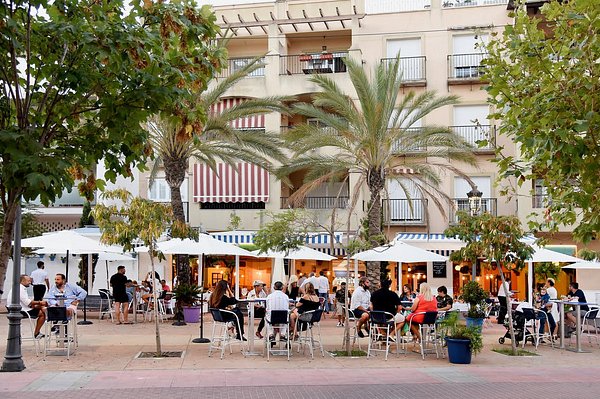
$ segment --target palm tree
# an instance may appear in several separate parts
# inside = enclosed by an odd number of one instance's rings
[[[180,189],[188,169],[190,158],[215,168],[218,160],[232,165],[237,161],[244,161],[259,165],[268,170],[272,168],[272,160],[283,162],[287,159],[282,150],[282,141],[278,134],[235,129],[232,123],[235,119],[273,112],[287,112],[283,101],[291,101],[286,97],[274,97],[249,99],[225,110],[219,114],[211,112],[211,108],[219,102],[226,92],[242,79],[263,65],[259,63],[257,58],[215,85],[200,95],[194,107],[208,116],[200,135],[192,135],[182,134],[183,126],[167,116],[161,115],[154,117],[148,125],[152,147],[156,156],[152,165],[150,182],[152,185],[160,166],[164,168],[166,181],[170,188],[171,200],[175,221],[181,225],[185,225],[185,217]],[[178,283],[188,283],[187,264],[180,266],[178,260]]]
[[[440,181],[439,173],[444,170],[463,175],[450,161],[457,160],[474,165],[475,159],[469,144],[447,127],[429,126],[416,129],[412,127],[419,121],[438,108],[457,103],[457,96],[437,96],[432,92],[417,94],[411,92],[400,98],[401,78],[398,58],[387,66],[378,65],[371,79],[360,63],[350,59],[346,60],[349,76],[357,95],[357,103],[339,88],[333,80],[324,75],[315,75],[310,78],[321,90],[314,95],[312,103],[298,103],[293,108],[293,112],[318,121],[318,124],[303,124],[288,132],[285,138],[294,155],[289,164],[279,168],[278,175],[282,179],[296,171],[306,170],[304,185],[293,195],[299,198],[325,182],[355,173],[359,174],[359,181],[352,190],[352,207],[356,204],[360,187],[366,183],[370,196],[369,206],[367,212],[367,233],[370,246],[378,246],[382,233],[382,197],[388,179],[397,179],[409,199],[411,195],[407,182],[416,188],[423,198],[430,198],[443,213],[443,200],[451,201],[449,197],[438,188]],[[367,266],[367,274],[372,284],[380,279],[379,264],[375,262]],[[415,148],[420,150],[416,157]]]

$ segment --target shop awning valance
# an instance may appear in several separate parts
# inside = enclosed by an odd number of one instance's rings
[[[269,173],[259,166],[247,163],[240,162],[234,166],[223,163],[218,163],[215,172],[206,164],[195,164],[193,171],[194,187],[193,198],[194,202],[209,202],[213,203],[226,202],[268,202],[269,198]]]

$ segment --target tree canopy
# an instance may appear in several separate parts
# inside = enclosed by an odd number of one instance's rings
[[[119,175],[130,176],[132,168],[144,164],[151,151],[142,123],[152,114],[167,109],[181,121],[183,134],[193,134],[206,116],[197,111],[192,114],[187,107],[196,90],[205,88],[208,80],[220,67],[227,54],[213,44],[219,30],[209,6],[197,7],[193,1],[152,2],[98,1],[93,0],[29,1],[0,2],[0,194],[4,218],[0,256],[0,284],[4,281],[17,205],[23,200],[28,201],[39,197],[43,204],[51,203],[77,180],[82,181],[79,190],[89,198],[97,187],[102,187],[104,182],[89,173],[100,160],[106,164],[106,179],[113,180]]]
[[[545,4],[538,15],[528,15],[524,5],[519,5],[514,12],[514,25],[506,27],[502,35],[491,41],[488,47],[489,55],[485,62],[490,83],[487,89],[496,111],[492,116],[500,122],[500,133],[511,137],[518,145],[519,156],[500,156],[499,167],[504,176],[515,176],[519,184],[529,184],[538,179],[542,181],[548,198],[545,204],[547,216],[543,222],[531,223],[531,227],[544,228],[554,231],[561,225],[577,224],[574,230],[575,238],[586,242],[595,237],[600,228],[600,187],[598,183],[600,167],[600,65],[597,58],[600,53],[600,9],[596,0],[575,0],[566,2],[552,1]]]

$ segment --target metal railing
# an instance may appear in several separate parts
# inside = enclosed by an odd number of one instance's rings
[[[400,57],[399,62],[399,72],[401,75],[402,82],[418,82],[426,80],[426,56],[415,56],[413,57]],[[384,58],[380,61],[386,68],[393,62],[395,61],[395,58]]]
[[[319,53],[295,55],[284,55],[280,56],[280,75],[311,74],[338,73],[344,73],[348,71],[343,59],[348,56],[348,51],[338,51],[331,53]]]
[[[489,125],[466,125],[464,126],[451,126],[450,128],[467,142],[475,147],[475,151],[486,151],[491,150],[495,147],[496,135],[496,131],[495,126]],[[478,142],[485,140],[488,142],[484,145],[479,146]]]
[[[412,153],[423,152],[427,149],[426,145],[418,145],[413,142],[409,146],[401,141],[397,141],[397,142],[393,144],[392,149],[393,153],[400,155],[408,153]],[[415,127],[411,128],[404,129],[410,133],[417,133],[423,129],[420,127]],[[413,140],[408,140],[411,141]]]
[[[281,209],[293,208],[316,209],[345,209],[348,205],[349,197],[345,196],[338,197],[305,197],[299,205],[293,205],[288,202],[289,197],[280,197]]]
[[[442,8],[448,8],[469,7],[478,6],[499,5],[504,5],[508,4],[508,0],[442,0]]]
[[[367,14],[388,13],[393,13],[411,11],[417,11],[431,8],[431,0],[365,0],[365,11]]]
[[[453,205],[450,210],[449,219],[451,223],[457,223],[458,221],[456,213],[460,211],[471,213],[470,204],[468,198],[454,198],[453,201]],[[488,213],[494,216],[498,215],[497,214],[497,198],[482,198],[480,208],[477,213],[478,214]]]
[[[458,54],[448,55],[448,79],[460,80],[462,79],[466,80],[479,79],[484,73],[484,69],[481,64],[482,60],[486,57],[486,53],[473,53],[469,54]]]
[[[426,224],[426,212],[428,201],[425,199],[414,198],[412,199],[382,199],[382,208],[384,219],[384,223],[388,225],[421,225]]]
[[[232,58],[228,59],[226,65],[219,73],[216,77],[219,78],[223,78],[227,77],[236,72],[244,68],[254,60],[254,57],[245,57],[243,58]],[[263,66],[248,74],[248,77],[261,77],[265,76],[265,67]],[[262,57],[259,62],[263,64],[265,63],[265,59],[266,58]]]

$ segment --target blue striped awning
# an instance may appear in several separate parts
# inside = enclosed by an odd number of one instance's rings
[[[423,244],[424,249],[443,256],[449,256],[465,244],[462,241],[454,237],[449,237],[442,233],[398,233],[394,240],[406,242],[408,244],[419,247],[419,244]]]
[[[461,241],[454,237],[448,237],[442,233],[398,233],[395,238],[396,241],[406,241],[407,243],[412,242],[419,241],[424,242],[438,241],[442,241],[457,243],[461,243]]]

